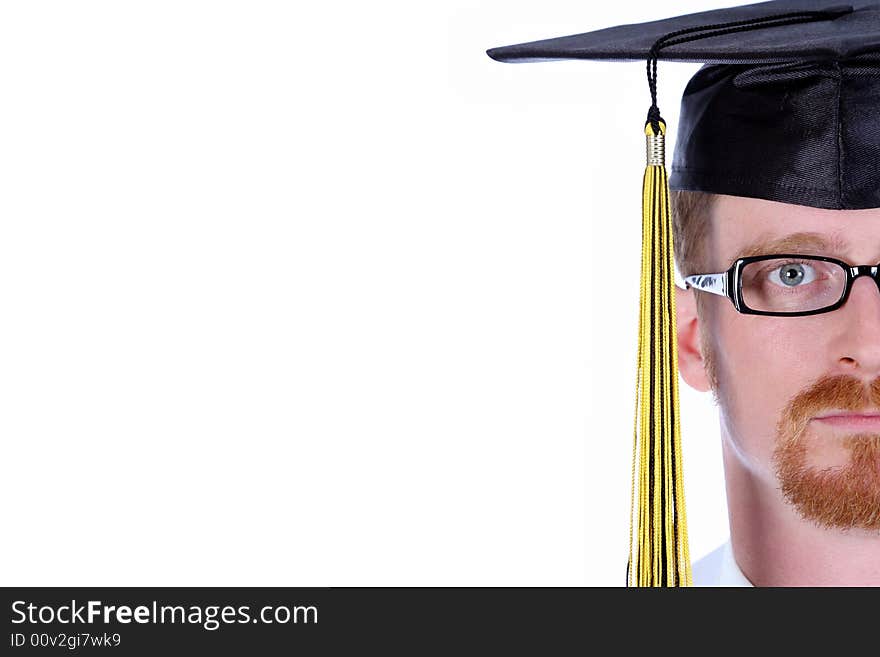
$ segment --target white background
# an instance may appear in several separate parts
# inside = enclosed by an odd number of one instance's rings
[[[5,2],[0,7],[0,530],[0,585],[618,585],[624,583],[629,499],[645,114],[650,102],[643,63],[558,62],[507,66],[488,59],[485,49],[726,6],[709,0],[603,5],[570,1],[377,2]],[[727,525],[716,411],[711,399],[682,385],[683,440],[692,555],[698,558],[727,538]],[[659,104],[674,136],[681,92],[698,65],[659,63]]]

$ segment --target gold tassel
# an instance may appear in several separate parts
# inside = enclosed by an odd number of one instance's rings
[[[648,161],[643,181],[642,255],[632,477],[632,495],[630,525],[630,553],[627,578],[629,586],[692,586],[683,485],[679,413],[676,323],[672,230],[667,172],[665,166],[665,124],[660,118],[658,134],[649,120],[645,128]],[[638,524],[634,541],[633,522]]]

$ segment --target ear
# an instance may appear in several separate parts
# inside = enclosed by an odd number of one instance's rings
[[[706,371],[705,364],[700,348],[700,323],[697,315],[695,292],[692,288],[685,290],[675,286],[676,299],[677,341],[678,369],[685,382],[693,388],[701,392],[708,392],[711,387]]]

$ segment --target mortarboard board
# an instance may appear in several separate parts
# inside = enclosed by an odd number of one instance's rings
[[[632,527],[626,583],[637,586],[691,585],[691,574],[683,490],[678,401],[673,250],[669,198],[669,189],[735,195],[828,209],[880,208],[880,186],[876,182],[880,150],[880,1],[841,3],[813,0],[777,0],[491,49],[486,54],[502,63],[569,59],[645,61],[651,103],[646,123],[647,165],[643,181],[642,252],[636,406],[634,427]],[[657,104],[657,61],[703,62],[684,90],[671,173],[666,174],[664,144],[666,128]]]

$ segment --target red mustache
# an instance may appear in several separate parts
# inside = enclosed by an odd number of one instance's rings
[[[778,428],[779,434],[793,439],[799,436],[811,418],[828,411],[842,410],[856,412],[880,411],[880,378],[874,379],[869,385],[856,378],[845,375],[822,377],[809,388],[795,396],[783,410]]]

